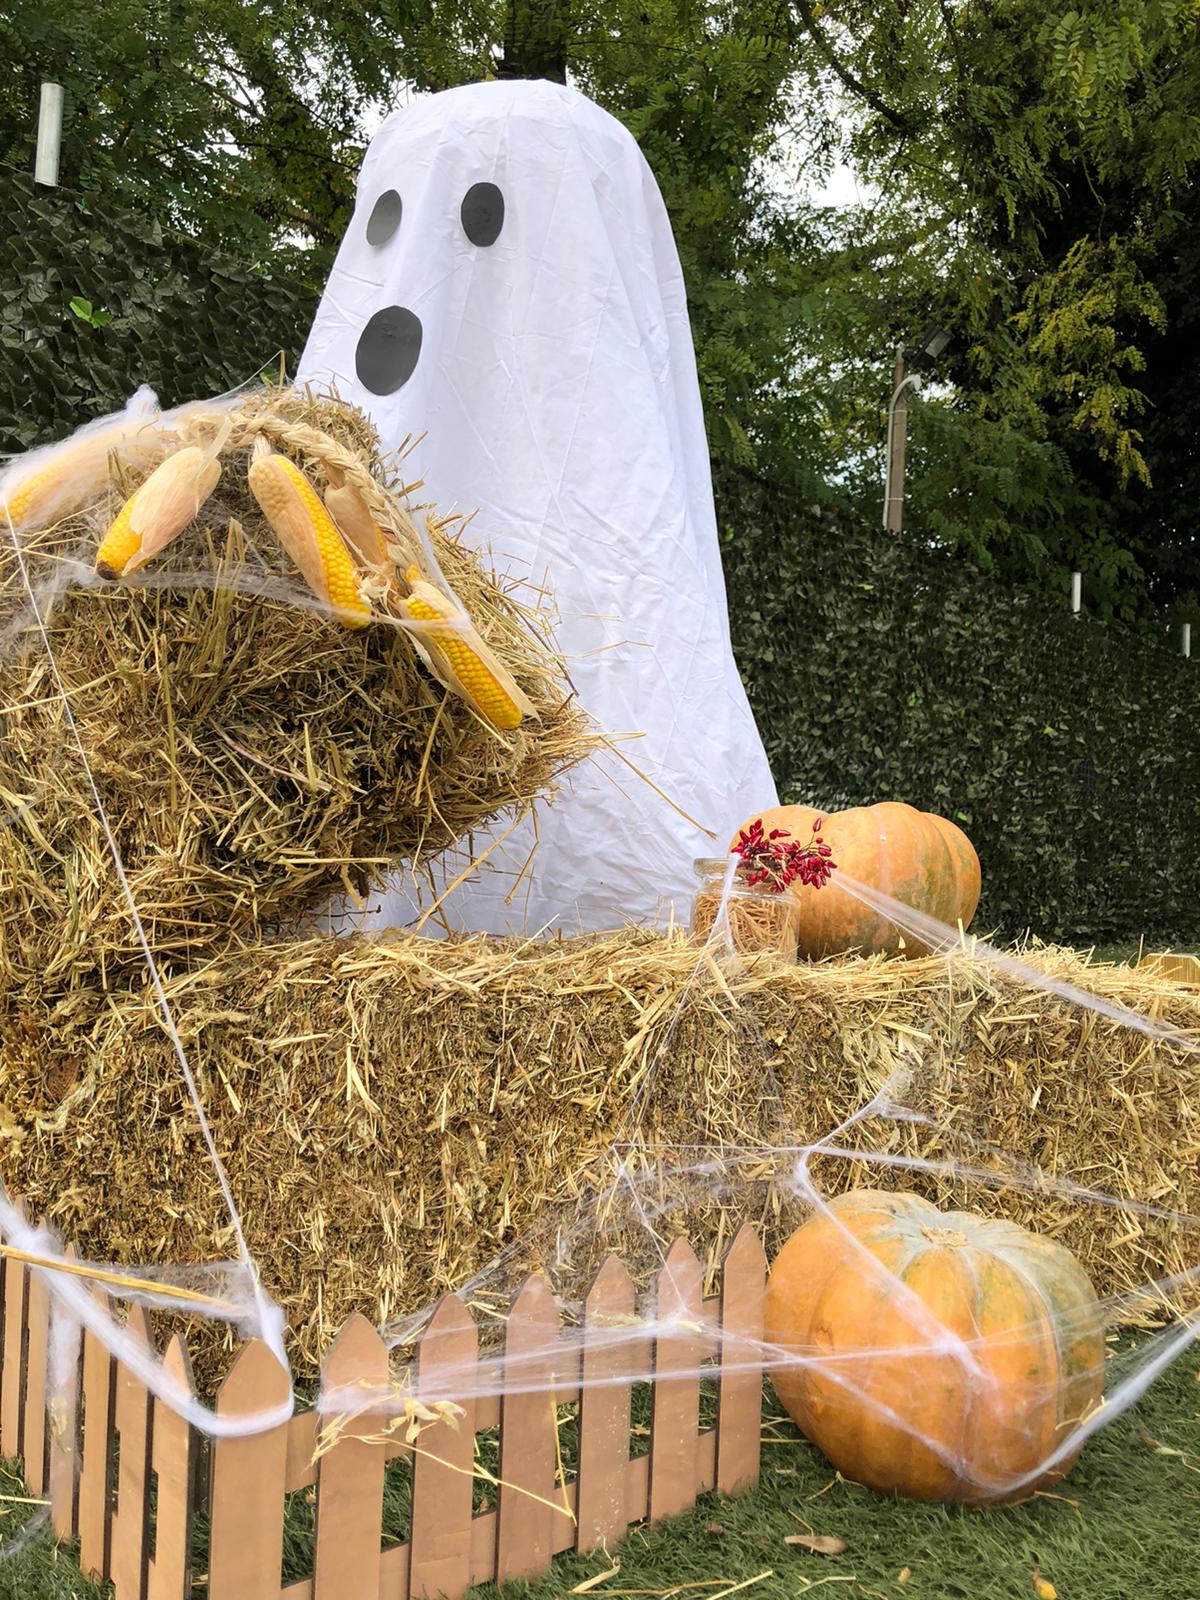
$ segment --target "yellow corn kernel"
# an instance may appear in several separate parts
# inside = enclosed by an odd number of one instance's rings
[[[477,712],[499,729],[509,731],[519,727],[523,717],[523,708],[502,681],[498,670],[485,659],[486,646],[480,640],[473,644],[459,627],[453,625],[454,611],[433,586],[422,581],[415,566],[406,574],[413,592],[401,601],[406,612],[413,621],[429,623],[448,622],[446,627],[429,629],[424,635],[426,650],[443,658],[455,685]]]
[[[96,572],[107,578],[121,578],[145,564],[167,546],[193,521],[203,503],[209,498],[220,476],[221,467],[212,450],[192,446],[179,450],[162,462],[125,503],[107,532],[96,555]]]
[[[360,594],[357,569],[346,544],[309,480],[291,460],[270,450],[260,438],[249,471],[249,485],[267,521],[317,597],[338,613],[340,621],[348,628],[361,628],[369,623],[373,613]]]
[[[107,481],[109,451],[120,446],[128,430],[115,426],[95,429],[66,440],[59,445],[34,452],[30,461],[13,463],[0,484],[0,522],[10,522],[15,530],[48,526],[90,504],[100,496]]]
[[[329,486],[324,495],[326,509],[352,551],[365,566],[383,570],[389,563],[389,548],[384,534],[376,522],[360,490],[354,484],[343,482]]]
[[[108,578],[118,578],[124,575],[127,568],[138,552],[141,541],[132,526],[132,513],[136,503],[137,495],[136,491],[123,505],[118,515],[110,525],[97,552],[95,569],[99,575]]]
[[[53,463],[30,473],[21,481],[16,482],[4,495],[2,505],[5,520],[11,522],[15,530],[19,530],[37,521],[44,521],[43,508],[48,509],[53,485],[63,482],[59,467]]]

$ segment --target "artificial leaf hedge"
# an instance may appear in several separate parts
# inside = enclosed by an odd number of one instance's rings
[[[65,435],[81,422],[122,406],[140,383],[150,383],[164,404],[217,393],[253,377],[283,351],[293,366],[315,309],[316,295],[297,283],[264,277],[226,256],[217,255],[142,218],[67,191],[41,189],[25,174],[0,166],[0,236],[5,240],[0,280],[0,451],[15,451]]]
[[[961,821],[980,850],[985,892],[976,926],[1081,941],[1138,937],[1195,943],[1200,927],[1200,664],[1144,645],[1125,633],[1070,616],[1062,599],[1000,586],[950,557],[930,555],[745,474],[725,469],[716,481],[735,643],[782,791],[827,807],[898,797]],[[63,435],[83,420],[121,406],[141,382],[151,383],[165,404],[223,391],[252,376],[282,350],[294,366],[317,296],[294,282],[268,278],[136,217],[67,192],[39,190],[26,175],[0,166],[0,223],[7,248],[0,274],[0,450],[17,450]]]
[[[1200,938],[1200,663],[1147,646],[1118,629],[1070,616],[1065,595],[1008,589],[952,558],[920,550],[748,476],[725,472],[717,481],[735,645],[780,787],[789,797],[828,807],[899,798],[959,821],[979,848],[985,892],[974,927],[1081,942],[1150,938],[1192,945]]]

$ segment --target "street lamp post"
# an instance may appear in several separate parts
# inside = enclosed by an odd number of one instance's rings
[[[882,520],[884,529],[898,535],[902,526],[902,517],[908,400],[907,389],[919,387],[920,375],[906,373],[905,351],[902,346],[897,352],[894,379],[894,388],[888,411],[885,501]]]
[[[909,366],[931,368],[950,342],[951,335],[937,325],[929,325],[917,345],[897,349],[893,391],[888,409],[887,427],[886,477],[882,524],[885,530],[898,535],[902,528],[905,459],[908,403],[908,391],[919,387],[920,373],[908,371]]]

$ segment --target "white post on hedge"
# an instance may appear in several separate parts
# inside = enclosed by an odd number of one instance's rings
[[[1183,622],[1181,629],[1181,635],[1182,653],[1185,657],[1190,658],[1191,652],[1191,622]]]
[[[41,86],[34,173],[35,182],[46,187],[56,187],[58,183],[60,159],[64,95],[63,86],[46,80]]]
[[[1074,571],[1071,575],[1071,610],[1075,615],[1079,615],[1081,611],[1082,595],[1082,574]]]

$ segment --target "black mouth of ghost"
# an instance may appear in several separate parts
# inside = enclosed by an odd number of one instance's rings
[[[376,312],[365,325],[357,343],[355,359],[357,378],[364,388],[375,395],[384,396],[394,393],[408,381],[416,367],[420,355],[423,333],[422,325],[415,313],[405,307],[393,305]]]

